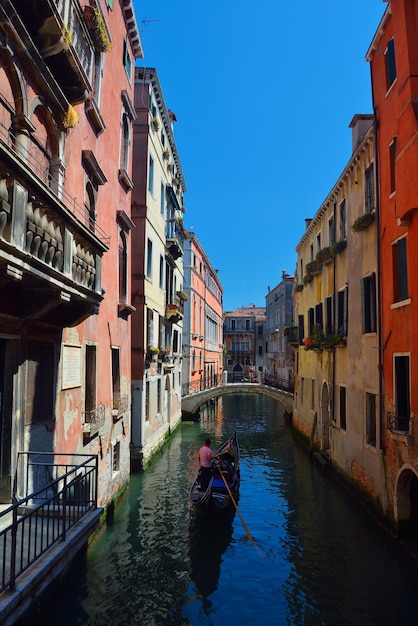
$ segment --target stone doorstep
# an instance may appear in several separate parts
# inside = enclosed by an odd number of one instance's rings
[[[36,606],[38,601],[49,585],[53,583],[65,567],[70,563],[77,553],[86,543],[89,537],[98,526],[104,511],[101,507],[88,513],[73,527],[67,531],[66,540],[57,542],[16,580],[16,587],[14,591],[5,590],[0,596],[0,626],[13,626],[17,620],[30,611],[31,606]]]

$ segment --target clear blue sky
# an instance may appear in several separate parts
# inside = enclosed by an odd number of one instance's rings
[[[370,67],[364,58],[386,7],[382,0],[302,0],[297,2],[234,0],[203,2],[196,0],[135,0],[135,11],[144,51],[144,59],[136,63],[157,69],[166,104],[176,114],[175,135],[187,187],[185,226],[196,233],[219,276],[224,290],[224,311],[251,304],[264,307],[267,290],[280,282],[283,269],[294,274],[297,259],[295,248],[303,234],[307,217],[313,217],[343,170],[351,155],[351,120],[356,113],[371,113]]]

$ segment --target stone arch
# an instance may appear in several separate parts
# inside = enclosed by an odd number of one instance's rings
[[[329,389],[328,385],[326,381],[324,381],[321,388],[321,397],[320,401],[321,419],[320,423],[321,425],[321,450],[329,450],[329,435],[330,421],[329,398]]]
[[[394,510],[394,515],[397,522],[399,536],[418,538],[418,475],[416,470],[413,466],[405,465],[400,471],[397,478],[395,491]]]
[[[9,103],[14,110],[14,114],[28,117],[28,101],[25,81],[22,72],[14,64],[10,54],[6,50],[5,48],[0,48],[0,68],[2,68],[6,75],[10,85],[13,101]]]

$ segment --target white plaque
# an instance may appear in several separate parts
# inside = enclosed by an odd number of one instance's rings
[[[62,377],[62,389],[72,388],[81,386],[81,346],[72,346],[64,345],[63,348]]]

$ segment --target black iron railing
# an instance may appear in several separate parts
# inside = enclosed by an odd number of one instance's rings
[[[32,452],[19,452],[13,491],[13,504],[0,514],[0,593],[7,588],[15,589],[16,579],[24,572],[52,546],[59,541],[65,541],[68,530],[90,511],[97,508],[98,455],[72,455]]]
[[[391,412],[388,412],[387,417],[387,426],[390,431],[404,434],[409,435],[410,433],[410,419],[411,418],[397,415]]]

